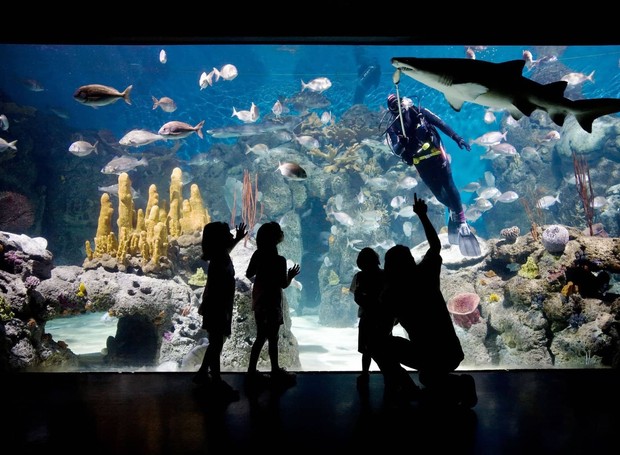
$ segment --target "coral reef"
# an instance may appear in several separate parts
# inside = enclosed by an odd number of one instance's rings
[[[447,307],[455,323],[461,327],[468,329],[474,324],[480,321],[480,313],[479,306],[480,298],[478,294],[470,292],[466,292],[464,293],[460,293],[450,298],[447,303]]]
[[[33,225],[35,218],[34,209],[29,199],[25,196],[15,192],[5,191],[0,193],[0,230],[19,233],[26,231]]]
[[[170,183],[170,205],[167,211],[166,201],[161,201],[155,184],[150,185],[146,209],[135,209],[131,188],[131,181],[127,173],[121,173],[118,178],[118,240],[112,229],[112,218],[114,210],[108,193],[103,192],[95,240],[95,249],[93,250],[89,241],[85,241],[86,257],[83,268],[94,268],[101,266],[107,269],[117,269],[123,271],[140,271],[147,274],[170,275],[174,273],[175,263],[169,258],[171,244],[182,235],[191,236],[202,229],[210,220],[209,212],[204,206],[200,190],[196,184],[191,185],[189,199],[182,199],[182,169],[176,168],[172,171]]]
[[[569,240],[569,233],[565,226],[557,225],[550,225],[543,231],[542,238],[542,242],[545,248],[549,253],[556,254],[563,253]]]
[[[514,243],[519,236],[520,234],[520,228],[517,226],[513,226],[511,227],[502,229],[500,232],[500,237],[501,237],[505,239],[509,242]]]
[[[534,259],[530,255],[527,259],[526,263],[522,265],[517,274],[525,278],[533,279],[539,277],[539,269]]]

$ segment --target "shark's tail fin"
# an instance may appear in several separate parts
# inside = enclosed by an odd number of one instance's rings
[[[601,98],[597,99],[586,99],[573,101],[573,112],[577,121],[582,128],[590,134],[592,131],[592,124],[594,120],[602,116],[620,112],[620,99],[612,98]]]

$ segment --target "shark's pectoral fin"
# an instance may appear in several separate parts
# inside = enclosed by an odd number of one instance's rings
[[[540,108],[539,106],[533,103],[527,99],[517,99],[513,101],[513,106],[521,112],[521,114],[529,117],[536,109]],[[514,118],[514,113],[513,115],[511,111],[511,116],[512,114]]]
[[[558,112],[556,113],[550,114],[550,118],[555,124],[559,126],[563,126],[566,116],[566,114],[562,112]],[[590,125],[591,127],[591,123],[590,121]]]
[[[463,105],[464,101],[463,99],[445,94],[445,97],[447,101],[450,105],[455,111],[460,112],[461,109]]]
[[[444,92],[445,98],[455,111],[460,111],[464,102],[467,101],[475,102],[478,97],[487,93],[488,89],[486,86],[474,83],[466,83],[456,84],[456,83],[451,86],[449,91]]]

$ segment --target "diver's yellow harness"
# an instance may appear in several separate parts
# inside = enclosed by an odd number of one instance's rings
[[[431,147],[431,145],[429,142],[425,142],[419,150],[414,154],[413,159],[413,164],[416,165],[420,163],[420,162],[424,160],[440,154],[442,153],[442,150],[435,147]],[[418,156],[418,154],[429,149],[430,147],[431,152],[425,155]]]

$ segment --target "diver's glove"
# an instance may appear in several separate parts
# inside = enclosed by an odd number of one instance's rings
[[[398,137],[398,143],[404,147],[406,147],[409,143],[409,137],[405,137],[404,135],[399,134]]]
[[[459,227],[459,234],[462,236],[467,236],[471,235],[471,231],[467,223],[465,222],[463,223],[461,223]]]
[[[459,148],[463,149],[464,147],[467,151],[471,151],[471,146],[462,138],[458,136],[456,136],[455,139],[455,141],[459,147]]]

